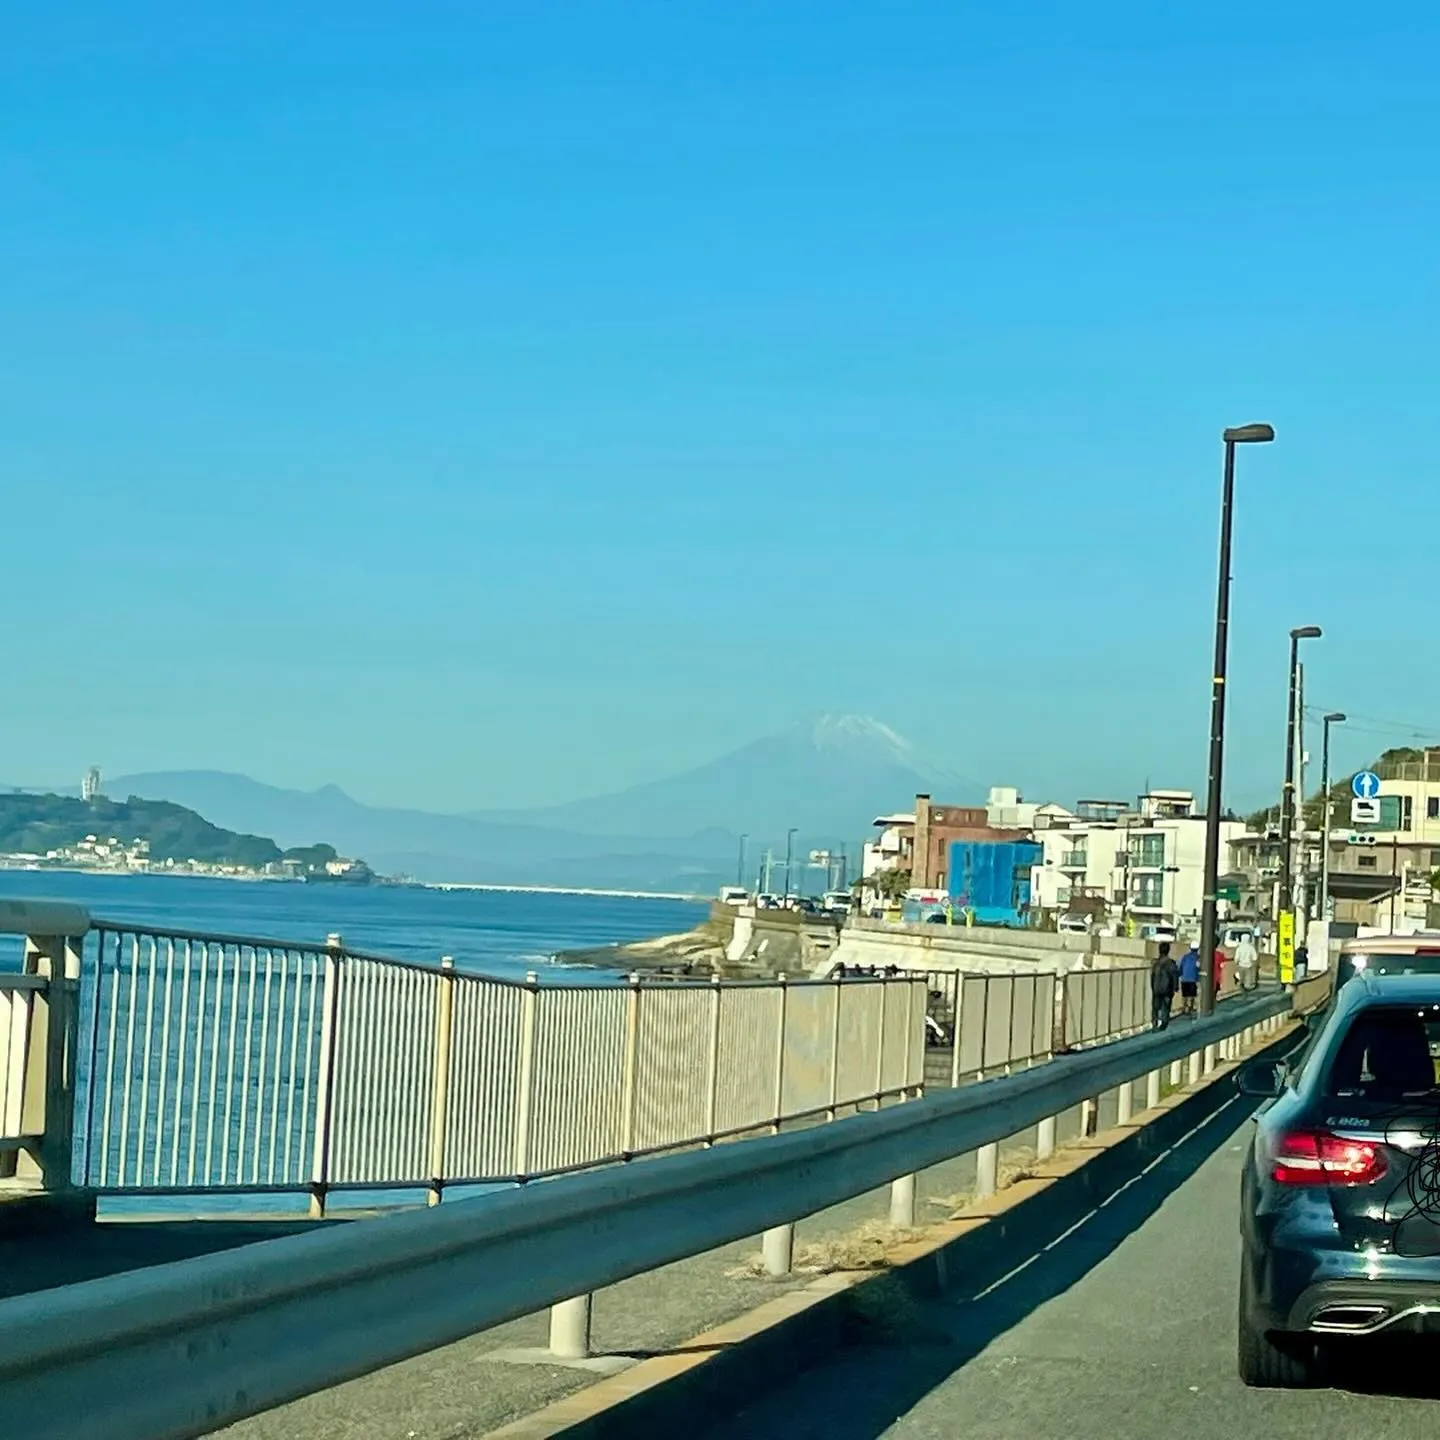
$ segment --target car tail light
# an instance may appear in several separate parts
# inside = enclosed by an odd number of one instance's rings
[[[1368,1142],[1344,1139],[1324,1132],[1292,1131],[1280,1136],[1273,1155],[1272,1178],[1277,1183],[1291,1185],[1362,1185],[1374,1183],[1386,1173],[1387,1166],[1384,1154],[1378,1147]]]

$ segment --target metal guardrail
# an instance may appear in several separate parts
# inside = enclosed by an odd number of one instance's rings
[[[75,1183],[102,1194],[308,1190],[318,1215],[330,1190],[427,1187],[436,1201],[447,1187],[538,1178],[780,1127],[801,1119],[918,1093],[924,1082],[923,1032],[926,991],[923,977],[683,984],[670,980],[612,985],[509,982],[349,951],[336,936],[326,947],[99,924],[87,951],[81,1009],[82,1065]]]
[[[813,1128],[519,1188],[513,1193],[394,1216],[383,1222],[324,1230],[0,1302],[0,1395],[32,1440],[69,1440],[81,1415],[87,1432],[118,1440],[193,1437],[297,1397],[647,1271],[790,1222],[962,1153],[989,1146],[1085,1100],[1278,1018],[1291,998],[1273,993],[1235,1001],[1210,1018],[1065,1056],[1031,1070]]]

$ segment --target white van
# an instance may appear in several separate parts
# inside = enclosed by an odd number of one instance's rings
[[[727,885],[721,887],[719,893],[719,900],[721,904],[736,905],[743,905],[749,901],[749,893],[746,887]]]

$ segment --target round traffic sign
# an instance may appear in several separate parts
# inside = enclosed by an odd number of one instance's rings
[[[1365,770],[1355,774],[1352,779],[1352,792],[1357,799],[1368,800],[1378,797],[1380,790],[1380,779],[1375,772]]]

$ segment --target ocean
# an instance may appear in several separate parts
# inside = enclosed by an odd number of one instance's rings
[[[0,899],[59,900],[86,906],[93,918],[154,927],[318,944],[335,932],[354,950],[433,963],[450,954],[460,970],[517,980],[533,969],[544,978],[610,978],[589,967],[559,967],[551,962],[555,952],[629,942],[689,930],[706,917],[705,904],[677,900],[535,892],[456,890],[254,881],[245,882],[173,876],[0,870]],[[0,969],[18,965],[19,941],[0,935]]]

